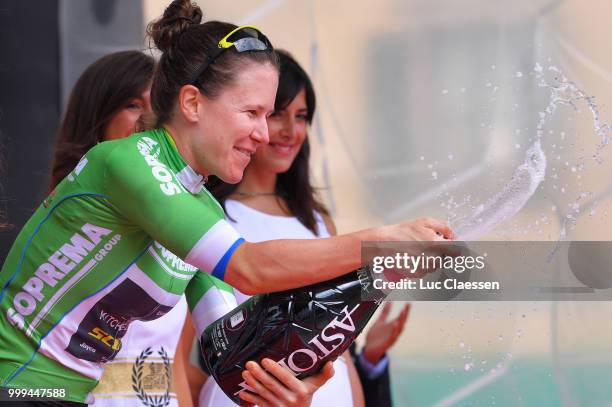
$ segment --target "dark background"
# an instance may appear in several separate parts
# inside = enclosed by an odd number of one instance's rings
[[[18,0],[0,0],[0,209],[11,227],[0,231],[0,266],[3,262],[14,240],[23,225],[46,195],[56,129],[71,88],[86,66],[105,54],[126,49],[138,49],[142,47],[144,34],[142,7],[141,1],[93,0],[47,0],[34,2]]]
[[[2,210],[12,227],[0,233],[0,259],[4,260],[17,233],[43,197],[47,185],[54,135],[60,113],[58,0],[46,0],[34,3],[25,1],[0,1],[0,142],[3,146],[1,184]]]

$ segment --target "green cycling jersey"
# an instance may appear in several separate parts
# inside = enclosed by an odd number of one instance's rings
[[[37,388],[41,386],[67,389],[66,400],[91,403],[90,392],[101,376],[104,363],[112,359],[121,347],[121,339],[133,320],[154,320],[169,311],[185,291],[197,324],[204,326],[227,311],[230,306],[231,288],[221,281],[231,254],[243,241],[235,230],[226,222],[222,208],[204,187],[205,179],[185,163],[166,129],[155,129],[118,140],[101,143],[89,151],[35,212],[19,234],[0,272],[0,387]]]

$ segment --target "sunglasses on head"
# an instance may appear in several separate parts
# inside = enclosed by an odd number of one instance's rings
[[[273,48],[267,37],[258,29],[252,26],[240,26],[230,32],[219,41],[216,49],[210,54],[196,71],[189,82],[189,84],[195,85],[196,81],[215,60],[226,50],[233,46],[237,52],[257,51],[261,51]]]

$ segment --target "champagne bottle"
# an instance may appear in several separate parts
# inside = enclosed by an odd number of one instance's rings
[[[366,266],[335,279],[286,291],[254,296],[206,328],[201,338],[201,350],[206,367],[224,392],[238,405],[243,401],[237,396],[240,391],[250,389],[241,375],[248,360],[260,363],[263,358],[269,358],[288,368],[297,377],[301,379],[318,372],[327,361],[333,361],[345,351],[361,332],[385,297],[384,293],[373,288],[370,268]]]

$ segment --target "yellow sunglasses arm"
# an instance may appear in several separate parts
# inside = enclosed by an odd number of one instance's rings
[[[257,30],[258,32],[262,32],[257,27],[253,26],[239,26],[233,30],[225,36],[219,41],[218,46],[220,48],[230,48],[233,44],[233,42],[231,42],[227,41],[228,38],[236,32],[246,28],[251,28]]]

